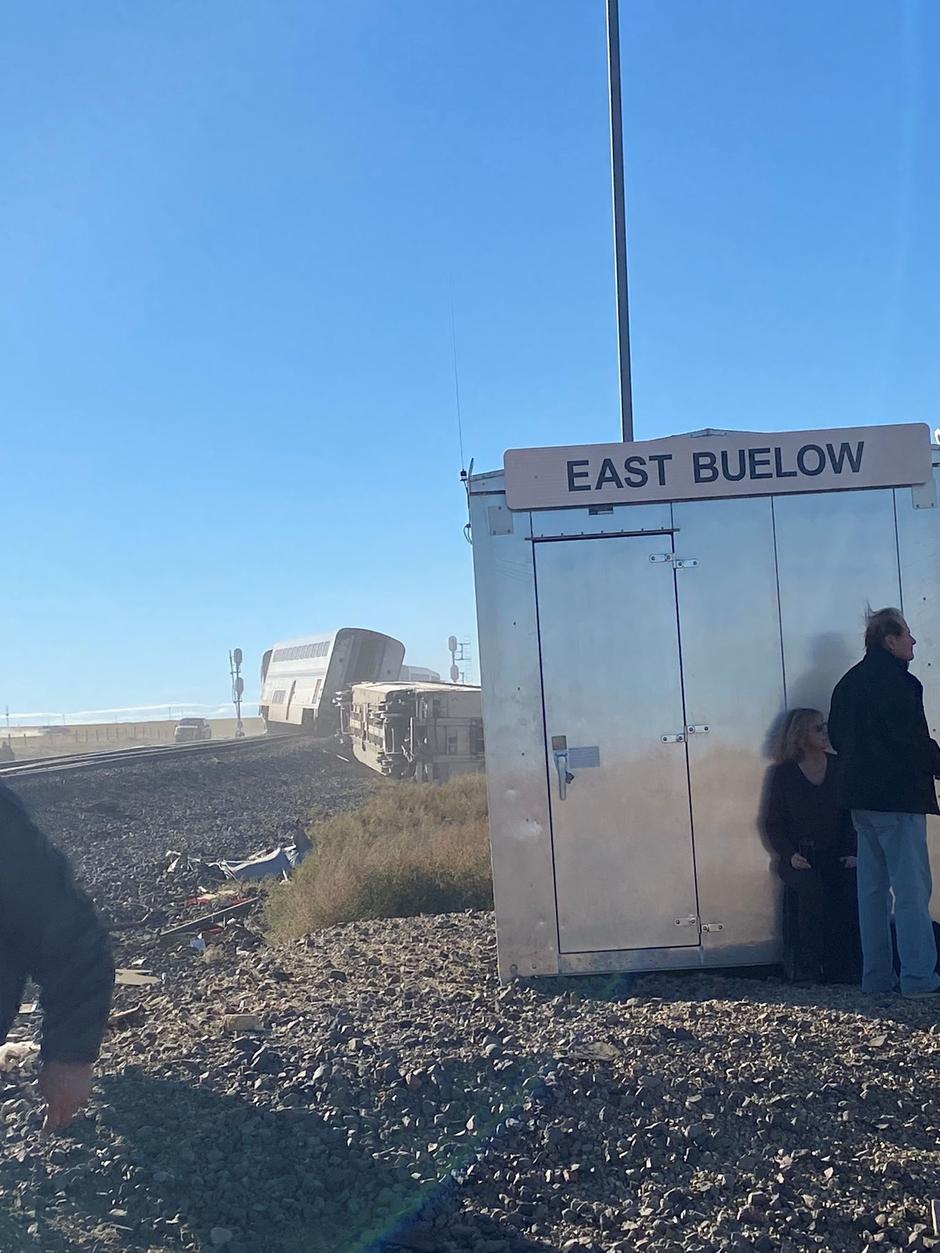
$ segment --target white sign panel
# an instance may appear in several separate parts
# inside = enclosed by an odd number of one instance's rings
[[[925,423],[843,429],[713,436],[674,437],[656,441],[507,450],[504,461],[508,507],[522,510],[579,506],[904,486],[924,483],[932,477],[930,431]]]

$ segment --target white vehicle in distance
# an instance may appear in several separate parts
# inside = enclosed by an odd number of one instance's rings
[[[212,736],[212,730],[209,721],[202,717],[183,717],[178,721],[174,731],[174,743],[183,743],[210,740]]]
[[[339,712],[334,702],[339,692],[357,682],[372,681],[397,681],[406,649],[401,642],[385,634],[361,628],[341,628],[333,632],[304,636],[280,642],[264,654],[261,671],[262,686],[260,712],[269,733],[298,728],[319,736],[329,736],[339,729]]]

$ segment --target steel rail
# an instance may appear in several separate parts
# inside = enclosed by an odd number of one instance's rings
[[[298,733],[280,733],[276,734],[201,741],[185,744],[131,746],[124,749],[28,759],[0,765],[0,778],[25,777],[41,774],[78,769],[129,764],[149,760],[167,761],[205,753],[226,752],[249,745],[269,744],[296,738],[310,738]]]

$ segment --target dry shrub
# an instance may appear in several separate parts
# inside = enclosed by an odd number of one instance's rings
[[[493,907],[484,777],[470,774],[441,785],[386,782],[364,806],[315,822],[309,831],[316,848],[302,864],[291,883],[275,886],[268,901],[268,918],[274,932],[283,936],[300,936],[319,928],[351,921]]]

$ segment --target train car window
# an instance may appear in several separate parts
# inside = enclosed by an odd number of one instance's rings
[[[271,660],[275,662],[283,662],[303,660],[326,656],[330,649],[330,640],[303,645],[297,645],[281,648],[274,651]]]

